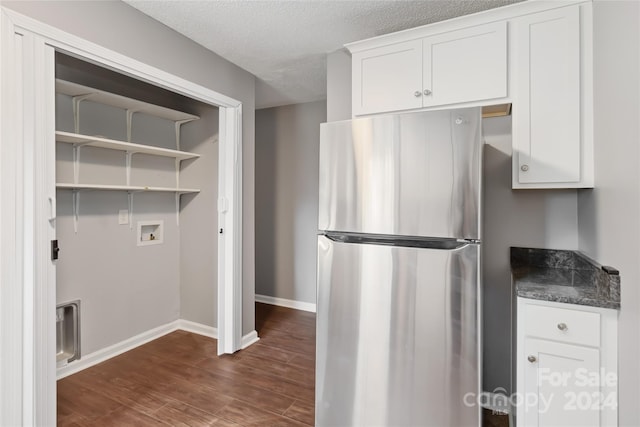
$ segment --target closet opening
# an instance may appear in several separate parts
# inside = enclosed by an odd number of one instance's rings
[[[77,302],[77,316],[83,320],[75,332],[82,345],[75,357],[57,361],[58,378],[68,375],[186,324],[198,325],[202,333],[215,335],[218,287],[218,260],[219,108],[60,52],[55,52],[56,235],[60,248],[60,256],[56,263],[56,305]]]

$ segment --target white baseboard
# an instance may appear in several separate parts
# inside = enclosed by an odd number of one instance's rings
[[[212,338],[217,339],[218,335],[217,328],[183,319],[177,320],[145,332],[105,348],[84,356],[80,359],[58,368],[56,374],[58,380],[93,366],[149,342],[168,334],[177,330],[182,330]],[[241,345],[241,349],[245,349],[259,340],[258,333],[254,330],[242,337]]]
[[[218,333],[217,328],[205,325],[191,321],[182,319],[177,320],[178,325],[178,329],[190,332],[212,338],[217,339],[218,337]]]
[[[241,349],[244,349],[255,343],[260,340],[255,329],[247,334],[242,337],[241,345]]]
[[[316,304],[312,303],[298,301],[256,294],[255,297],[255,301],[262,303],[286,307],[314,313],[316,312]]]
[[[218,338],[218,333],[217,328],[182,319],[178,320],[178,329],[216,339]],[[241,344],[241,349],[245,349],[256,342],[260,340],[255,329],[242,337]]]
[[[65,377],[83,370],[114,357],[125,352],[133,349],[141,345],[161,337],[178,329],[179,320],[177,320],[142,333],[130,338],[87,355],[83,356],[79,359],[57,369],[56,373],[57,379],[61,379]]]

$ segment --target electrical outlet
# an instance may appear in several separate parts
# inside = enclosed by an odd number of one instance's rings
[[[118,221],[119,225],[124,225],[128,224],[129,220],[129,214],[128,210],[119,210]]]

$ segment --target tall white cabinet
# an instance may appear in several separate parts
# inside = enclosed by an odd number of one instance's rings
[[[566,187],[593,187],[593,159],[587,154],[593,151],[592,132],[590,120],[591,114],[586,110],[591,102],[590,54],[591,38],[586,31],[590,21],[590,12],[575,6],[556,9],[515,18],[512,22],[515,61],[513,75],[514,79],[513,138],[514,145],[513,174],[513,188],[530,188],[553,187],[561,183]]]

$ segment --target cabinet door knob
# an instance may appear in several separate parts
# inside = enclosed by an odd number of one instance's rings
[[[428,89],[425,89],[423,93],[424,93],[425,96],[430,96],[432,93],[432,91]]]
[[[538,360],[537,359],[535,356],[531,355],[530,354],[527,358],[527,359],[530,363],[534,363]]]
[[[559,323],[557,326],[557,328],[561,331],[566,331],[568,328],[566,324],[564,323]]]
[[[520,168],[523,172],[527,172],[529,170],[529,166],[525,164],[520,167]]]
[[[415,97],[419,97],[421,96],[421,92],[419,91],[415,91],[414,94]]]

